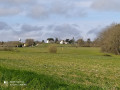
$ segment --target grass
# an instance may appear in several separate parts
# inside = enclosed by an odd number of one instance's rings
[[[49,90],[80,90],[78,89],[85,90],[119,90],[120,88],[120,56],[118,56],[110,54],[111,55],[110,57],[103,53],[101,53],[99,48],[95,48],[91,47],[89,48],[85,47],[81,47],[77,48],[75,47],[59,46],[56,54],[52,54],[48,52],[47,46],[41,45],[39,47],[19,48],[18,49],[19,52],[4,51],[0,52],[0,64],[1,62],[0,69],[0,84],[2,89],[5,90],[9,88],[4,86],[3,81],[7,80],[10,81],[12,80],[19,81],[17,80],[24,81],[27,85],[23,87],[9,87],[11,90],[15,88],[21,88],[27,90],[38,90],[36,89],[44,90],[42,89]]]
[[[61,90],[65,89],[69,90],[72,89],[70,90],[77,89],[84,89],[89,88],[87,89],[92,88],[101,89],[101,88],[94,86],[76,85],[66,84],[63,80],[56,78],[54,78],[50,76],[39,74],[34,73],[32,72],[26,71],[16,70],[8,69],[0,67],[0,70],[2,74],[0,81],[2,82],[7,81],[16,81],[20,80],[25,82],[27,84],[24,86],[20,86],[16,87],[10,86],[6,87],[3,83],[1,86],[1,89],[11,89],[11,90],[15,89],[15,90],[19,89],[23,90],[22,89],[33,90],[37,90],[39,89],[44,90],[48,89],[46,90],[59,90],[63,89]]]

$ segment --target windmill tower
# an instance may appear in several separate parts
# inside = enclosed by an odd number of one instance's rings
[[[21,42],[21,38],[19,38],[20,43]]]

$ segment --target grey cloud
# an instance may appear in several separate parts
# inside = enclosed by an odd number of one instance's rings
[[[62,15],[69,17],[68,16],[70,17],[77,16],[81,17],[86,16],[86,12],[84,12],[84,10],[80,8],[76,7],[75,6],[71,4],[67,6],[66,4],[61,4],[57,3],[57,5],[56,3],[54,7],[51,7],[54,9],[50,10],[55,14]]]
[[[95,28],[87,32],[87,34],[96,34],[96,35],[101,31],[97,28]]]
[[[64,2],[58,1],[60,2],[54,2],[52,3],[51,12],[55,13],[56,14],[68,14],[68,12],[73,8],[73,4],[72,6],[69,2]]]
[[[21,10],[18,8],[0,8],[0,16],[4,16],[15,15],[19,14]]]
[[[101,11],[120,11],[120,0],[96,0],[96,2],[95,0],[91,6],[93,9]]]
[[[52,26],[52,30],[50,25],[50,28],[47,30],[49,30],[49,34],[48,31],[46,34],[50,36],[62,38],[70,38],[74,37],[77,38],[81,37],[81,33],[80,28],[77,27],[71,24],[64,24],[60,25],[56,25]]]
[[[11,34],[12,32],[12,35],[18,39],[18,38],[22,38],[22,40],[25,40],[27,38],[31,38],[39,40],[40,38],[41,33],[44,28],[44,26],[37,25],[39,26],[35,25],[30,25],[25,24],[21,25],[16,25],[17,28],[12,29]]]
[[[11,16],[16,15],[23,14],[24,11],[24,14],[25,12],[24,17],[28,11],[30,7],[36,3],[37,3],[37,0],[36,1],[32,0],[0,0],[0,16],[4,17],[2,16],[6,17],[4,16]]]
[[[47,28],[47,30],[51,30],[54,29],[55,26],[53,25],[48,25]]]
[[[22,25],[16,25],[17,28],[13,27],[9,30],[8,26],[9,27],[6,23],[4,23],[0,22],[0,28],[2,31],[2,33],[0,30],[0,36],[1,34],[0,38],[5,40],[18,40],[18,38],[22,38],[22,40],[25,40],[27,38],[32,38],[37,40],[41,40],[43,39],[45,40],[50,37],[54,38],[57,37],[60,39],[65,39],[67,38],[72,39],[74,36],[76,40],[77,39],[81,37],[81,33],[83,32],[80,31],[80,27],[76,24],[72,25],[74,24],[66,24],[56,25],[52,24],[54,25],[43,26],[37,25],[39,26],[33,25],[24,25],[26,24]],[[4,38],[4,37],[5,35],[6,37],[5,39]],[[9,35],[9,39],[8,37]],[[4,30],[4,33],[3,31]]]
[[[18,4],[23,3],[21,4],[26,3],[28,3],[32,1],[33,0],[0,0],[0,2],[5,3],[7,3],[12,4],[10,3],[14,4]]]
[[[80,28],[80,26],[76,24],[71,24],[74,26]]]
[[[69,24],[62,24],[64,25],[59,25],[55,27],[55,31],[59,32],[63,33],[62,32],[66,34],[70,33],[73,34],[77,34],[75,35],[79,34],[78,31],[79,30],[75,27]]]
[[[30,37],[34,37],[38,36],[39,37],[38,33],[40,33],[44,28],[44,26],[40,26],[32,25],[22,24],[24,25],[15,25],[18,27],[13,29],[15,30],[12,30],[12,31],[15,37],[16,36],[27,38],[29,36]]]
[[[22,31],[39,31],[43,29],[45,27],[43,26],[35,26],[24,24],[26,25],[22,25],[21,28]]]
[[[81,37],[81,31],[78,29],[80,29],[77,24],[75,27],[75,25],[69,24],[63,24],[61,25],[54,25],[42,26],[38,26],[24,25],[21,26],[20,31],[15,32],[15,34],[19,36],[20,37],[29,38],[33,38],[39,40],[45,39],[43,40],[45,40],[50,37],[54,38],[57,37],[60,39],[65,39],[67,38],[72,39],[70,38],[75,37],[77,39]]]
[[[9,25],[5,22],[0,21],[0,39],[1,41],[5,41],[12,40],[14,37],[14,33],[13,35],[14,30],[13,30],[12,26]],[[15,39],[14,38],[14,40],[15,40]]]
[[[29,16],[33,18],[37,18],[35,19],[42,18],[40,19],[45,18],[48,16],[49,12],[49,10],[43,6],[39,6],[41,5],[37,6],[39,5],[32,7],[31,11],[28,13],[28,17]]]
[[[70,0],[49,0],[51,1],[46,0],[42,1],[44,0],[0,0],[1,4],[0,2],[0,16],[16,15],[21,14],[28,17],[29,16],[31,18],[37,19],[41,18],[39,19],[44,19],[48,17],[54,16],[55,15],[65,17],[83,17],[87,15],[85,10],[81,7],[80,7],[73,2],[77,2],[78,1]],[[4,8],[5,7],[7,8]]]
[[[94,28],[93,28],[86,33],[86,34],[89,38],[90,36],[93,41],[99,34],[100,33],[103,31],[106,26],[102,26],[100,25],[98,26]]]
[[[75,2],[74,4],[72,0],[71,2],[67,0],[66,1],[62,1],[59,0],[57,1],[52,2],[51,0],[51,3],[44,4],[40,4],[33,6],[31,10],[28,12],[31,12],[27,14],[33,18],[38,18],[36,19],[40,18],[49,17],[52,15],[56,15],[61,16],[61,15],[65,17],[73,17],[77,16],[78,17],[82,17],[86,16],[86,13],[84,9],[79,7],[75,5]]]
[[[0,32],[0,41],[9,41],[18,40],[18,38],[14,38],[17,36],[13,34],[12,31],[8,31],[6,32]]]
[[[0,30],[8,30],[12,28],[8,25],[8,24],[4,22],[0,22]]]

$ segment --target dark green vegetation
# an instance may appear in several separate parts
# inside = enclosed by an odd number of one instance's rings
[[[31,47],[19,48],[18,47],[16,51],[0,51],[0,89],[5,90],[56,90],[119,90],[120,88],[120,56],[118,56],[110,54],[105,54],[100,52],[100,48],[84,47],[77,47],[79,48],[67,46],[61,47],[64,45],[59,45],[57,52],[58,53],[49,53],[48,50],[47,44],[45,45],[41,45],[37,47]],[[14,86],[8,86],[4,85],[3,81],[24,81],[27,85],[25,86],[18,86],[12,87]]]

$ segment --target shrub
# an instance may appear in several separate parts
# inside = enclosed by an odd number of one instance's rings
[[[112,57],[112,56],[108,54],[104,54],[103,56],[105,56]]]
[[[11,47],[0,47],[0,51],[15,51],[15,49]]]
[[[22,43],[18,41],[7,41],[9,42],[5,42],[4,45],[8,47],[22,47]]]
[[[48,48],[49,52],[52,53],[57,53],[57,46],[55,45],[50,45]]]

